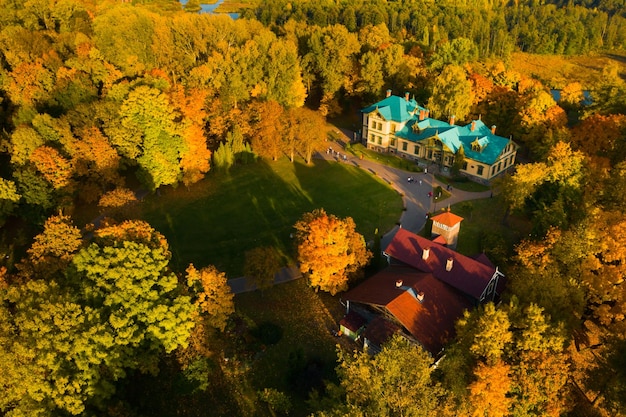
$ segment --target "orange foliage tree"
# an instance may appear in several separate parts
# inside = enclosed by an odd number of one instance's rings
[[[297,255],[301,272],[307,276],[311,286],[334,294],[347,289],[349,280],[367,263],[373,254],[367,250],[363,236],[356,232],[354,222],[352,218],[341,219],[333,215],[329,215],[322,209],[317,209],[312,212],[304,214],[301,220],[295,224],[297,244]]]
[[[206,90],[194,89],[186,93],[183,88],[179,86],[170,93],[172,97],[171,102],[176,104],[183,117],[182,125],[180,130],[184,145],[184,149],[181,153],[180,160],[180,165],[182,169],[182,180],[185,185],[189,185],[202,179],[205,173],[209,171],[211,152],[207,147],[207,143],[204,131],[204,126],[207,116],[205,105],[207,94]]]

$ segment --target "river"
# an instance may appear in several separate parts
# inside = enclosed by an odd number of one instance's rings
[[[216,8],[225,0],[217,0],[215,3],[211,4],[202,4],[202,0],[201,1],[201,9],[200,13],[203,13],[218,14],[215,12]],[[236,19],[239,17],[239,13],[227,13],[231,18]],[[180,3],[184,5],[186,4],[188,0],[180,0]]]

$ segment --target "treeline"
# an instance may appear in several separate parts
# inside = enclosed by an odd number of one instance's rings
[[[466,2],[417,0],[411,1],[372,1],[360,0],[347,2],[311,1],[263,0],[256,10],[243,15],[253,16],[265,24],[281,26],[291,19],[321,26],[341,24],[353,33],[369,25],[385,24],[393,34],[397,34],[419,43],[427,51],[435,51],[444,44],[461,37],[470,39],[481,57],[503,57],[516,50],[534,53],[571,55],[626,48],[626,10],[622,2],[587,2],[489,1],[479,0]]]
[[[374,102],[390,87],[396,95],[408,91],[440,118],[456,115],[458,121],[481,116],[503,136],[513,135],[532,162],[499,184],[505,205],[532,218],[532,234],[512,255],[491,235],[491,248],[499,264],[510,265],[511,296],[503,309],[484,308],[469,315],[441,373],[412,386],[426,387],[423,414],[438,406],[450,415],[545,415],[566,413],[576,401],[569,397],[576,385],[602,394],[607,413],[624,412],[625,375],[619,366],[624,350],[625,296],[626,118],[626,84],[615,68],[607,68],[594,86],[563,85],[559,104],[539,81],[526,79],[500,62],[485,65],[473,63],[479,56],[502,55],[517,48],[596,50],[623,45],[622,10],[604,3],[596,11],[577,5],[477,3],[471,7],[419,2],[355,2],[343,8],[321,2],[288,4],[269,2],[258,11],[260,21],[171,11],[172,2],[144,2],[138,5],[67,0],[46,2],[3,2],[0,11],[0,81],[2,136],[0,143],[0,219],[15,215],[40,224],[59,208],[67,213],[83,202],[116,208],[135,200],[127,180],[134,174],[146,189],[198,182],[210,169],[256,158],[301,157],[308,161],[324,137],[324,116],[341,112],[349,103]],[[78,415],[91,400],[104,400],[126,370],[154,371],[160,350],[172,351],[188,342],[201,349],[205,335],[191,333],[191,318],[206,322],[216,319],[202,309],[213,285],[223,289],[223,274],[189,268],[184,285],[168,270],[169,250],[161,236],[144,223],[123,223],[96,230],[89,246],[66,216],[50,218],[21,261],[0,269],[2,351],[3,385],[12,388],[0,402],[1,412],[61,409]],[[342,386],[351,396],[338,396],[336,415],[380,414],[377,409],[392,414],[402,409],[386,402],[384,384],[406,375],[389,360],[391,374],[385,381],[345,379]],[[572,342],[594,350],[597,373],[581,368],[564,372],[575,355],[563,356]],[[380,364],[360,356],[356,365],[346,359],[345,370],[363,363],[363,376]],[[592,106],[583,106],[584,89],[591,89]],[[223,328],[223,319],[216,323],[194,329]],[[230,297],[225,296],[222,310],[231,311]],[[46,379],[52,372],[59,377],[54,386]],[[556,25],[566,37],[545,30]],[[494,414],[492,398],[503,407]],[[399,405],[413,401],[399,395]],[[332,20],[324,9],[338,11]],[[482,409],[463,409],[471,403]]]
[[[554,105],[542,85],[518,88],[520,77],[503,68],[466,67],[483,54],[505,55],[516,46],[509,42],[508,17],[495,14],[499,10],[513,9],[502,4],[471,8],[437,4],[357,2],[337,12],[343,19],[316,18],[317,14],[306,10],[314,4],[302,1],[285,8],[279,1],[258,9],[260,20],[280,22],[269,28],[254,20],[205,15],[174,10],[173,2],[143,2],[139,4],[73,1],[45,3],[7,3],[1,12],[2,30],[0,34],[1,119],[5,127],[1,148],[6,161],[2,174],[3,218],[21,205],[20,213],[41,223],[48,213],[58,207],[71,208],[74,201],[97,202],[111,191],[122,190],[106,199],[107,204],[123,204],[129,194],[124,179],[136,174],[145,189],[154,190],[163,185],[190,184],[202,178],[210,169],[212,152],[216,152],[214,164],[221,168],[259,156],[275,160],[283,155],[309,160],[324,135],[304,135],[323,123],[323,117],[375,101],[389,88],[399,95],[408,90],[440,117],[487,114],[502,135],[538,135],[525,128],[523,112],[531,106],[544,116],[554,116]],[[591,12],[583,8],[519,5],[516,14],[526,10],[581,11],[574,25],[559,23],[560,28],[593,27],[583,21]],[[541,39],[545,23],[537,23],[526,41],[565,49],[576,37]],[[613,113],[621,111],[614,84],[607,84],[605,106],[614,103]],[[395,6],[402,25],[385,18]],[[530,16],[520,15],[517,27],[534,24]],[[594,42],[595,37],[584,35],[575,42]],[[597,40],[605,43],[612,23]],[[302,108],[305,103],[316,111],[308,112]],[[548,145],[533,154],[547,153]],[[346,17],[354,11],[354,24]]]

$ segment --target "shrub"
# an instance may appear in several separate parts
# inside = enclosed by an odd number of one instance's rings
[[[263,344],[268,345],[275,345],[282,339],[283,331],[281,327],[271,322],[263,322],[256,327],[252,332],[253,336],[259,339]]]

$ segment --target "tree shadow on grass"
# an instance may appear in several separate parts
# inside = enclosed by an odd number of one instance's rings
[[[349,163],[315,160],[313,165],[296,164],[296,174],[302,187],[314,202],[324,202],[313,208],[324,208],[327,213],[343,218],[352,217],[357,226],[357,231],[365,236],[366,241],[372,239],[377,228],[381,233],[392,228],[399,219],[402,211],[402,198],[389,184],[368,172]],[[310,172],[314,170],[325,170],[328,174],[311,182]]]

